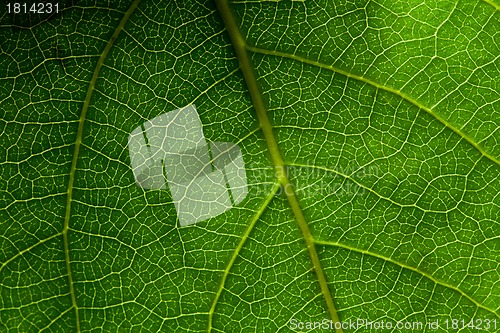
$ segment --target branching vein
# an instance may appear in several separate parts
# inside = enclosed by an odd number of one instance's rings
[[[478,150],[481,154],[498,165],[500,165],[500,160],[496,157],[487,152],[477,143],[474,140],[440,116],[432,109],[424,105],[415,99],[396,89],[388,87],[364,77],[360,76],[321,62],[304,58],[299,56],[278,51],[264,49],[259,47],[247,46],[246,48],[250,51],[266,55],[271,55],[291,59],[335,72],[352,79],[366,83],[377,88],[399,96],[419,108],[423,110],[435,118],[440,122],[457,134]]]
[[[278,180],[283,188],[301,232],[304,238],[309,255],[331,318],[333,322],[340,322],[327,281],[316,250],[312,235],[299,203],[296,195],[286,174],[284,162],[278,147],[262,96],[253,69],[250,59],[247,52],[247,45],[240,31],[229,6],[227,0],[216,0],[216,4],[232,42],[242,72],[254,107],[256,111],[260,126],[263,132],[266,143],[270,152]],[[336,332],[343,332],[340,328]]]

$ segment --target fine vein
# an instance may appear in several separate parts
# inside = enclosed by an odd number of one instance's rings
[[[372,86],[399,96],[434,117],[445,126],[461,137],[474,147],[484,156],[498,165],[500,165],[500,160],[496,157],[487,152],[471,138],[440,116],[430,108],[424,105],[415,99],[396,89],[388,87],[364,77],[352,73],[318,61],[312,60],[295,55],[273,50],[271,50],[250,46],[245,47],[250,51],[266,55],[271,55],[290,59],[294,60],[338,73],[352,79],[366,83]]]
[[[69,247],[69,239],[68,235],[71,212],[72,201],[74,182],[80,147],[82,142],[83,132],[86,115],[95,86],[98,77],[103,64],[110,50],[122,29],[141,0],[135,0],[129,8],[115,30],[111,38],[107,43],[97,62],[94,72],[89,84],[79,120],[73,157],[69,176],[66,207],[65,216],[62,234],[63,235],[64,245],[65,259],[72,305],[75,311],[76,331],[80,333],[80,324],[78,307],[76,299],[70,262]]]
[[[283,188],[302,234],[304,238],[309,255],[331,318],[333,322],[339,322],[339,318],[328,285],[325,274],[321,265],[309,227],[306,221],[296,195],[285,171],[285,165],[280,153],[264,103],[247,51],[247,45],[240,31],[229,6],[227,0],[216,0],[216,4],[232,42],[241,69],[254,107],[276,171],[276,175],[280,184]],[[342,332],[342,329],[337,329],[336,332]]]

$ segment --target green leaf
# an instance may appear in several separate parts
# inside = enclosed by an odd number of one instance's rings
[[[59,14],[9,14],[4,6],[0,19],[0,332],[132,331],[137,332],[235,332],[318,331],[312,322],[335,326],[329,319],[343,323],[345,332],[373,332],[380,324],[385,331],[402,331],[397,322],[413,331],[498,331],[500,326],[500,34],[500,3],[496,0],[345,1],[341,0],[308,1],[240,0],[228,2],[166,1],[160,4],[138,0],[132,3],[82,2],[59,5]],[[207,140],[237,143],[245,161],[249,193],[241,204],[212,219],[180,228],[169,190],[144,190],[134,182],[127,145],[129,133],[150,118],[192,103],[196,104]]]

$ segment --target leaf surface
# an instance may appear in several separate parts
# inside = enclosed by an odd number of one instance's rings
[[[439,331],[450,331],[455,318],[462,329],[470,320],[493,333],[500,325],[499,207],[500,203],[500,5],[497,0],[471,1],[249,1],[231,1],[229,13],[220,12],[213,3],[192,1],[84,3],[64,6],[55,15],[0,14],[0,331],[15,332],[53,331],[218,332],[316,331],[304,323],[331,319],[331,303],[343,324],[361,319],[374,322],[415,323],[414,331],[434,331],[426,325],[439,320]],[[207,140],[238,143],[245,161],[250,193],[241,204],[219,216],[181,229],[169,191],[145,190],[135,184],[127,147],[128,133],[148,119],[192,103],[196,104]],[[226,20],[230,15],[246,42],[249,66],[243,65]],[[258,112],[245,69],[255,74],[265,113]],[[344,332],[369,332],[367,325],[346,326]],[[478,331],[465,326],[463,332]]]

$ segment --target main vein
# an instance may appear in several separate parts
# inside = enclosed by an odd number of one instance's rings
[[[70,262],[69,247],[69,239],[68,235],[69,227],[69,222],[71,215],[71,209],[75,176],[84,127],[87,112],[93,92],[94,92],[96,82],[103,64],[120,32],[122,31],[125,24],[141,0],[135,0],[129,8],[115,30],[112,36],[106,45],[98,60],[92,77],[89,84],[79,120],[78,128],[76,137],[74,153],[69,176],[65,216],[62,234],[63,236],[66,267],[68,275],[68,280],[72,304],[75,312],[76,328],[77,332],[80,332],[80,324],[78,307],[76,299]]]
[[[333,322],[339,322],[339,318],[328,285],[325,274],[322,268],[313,238],[298,201],[296,195],[285,171],[285,165],[278,147],[266,109],[247,51],[247,45],[239,29],[235,19],[228,4],[227,0],[216,0],[216,4],[232,42],[241,69],[254,107],[275,168],[277,177],[279,182],[283,188],[302,234],[304,238],[309,255],[331,318]],[[342,332],[342,329],[336,329],[338,333]]]

